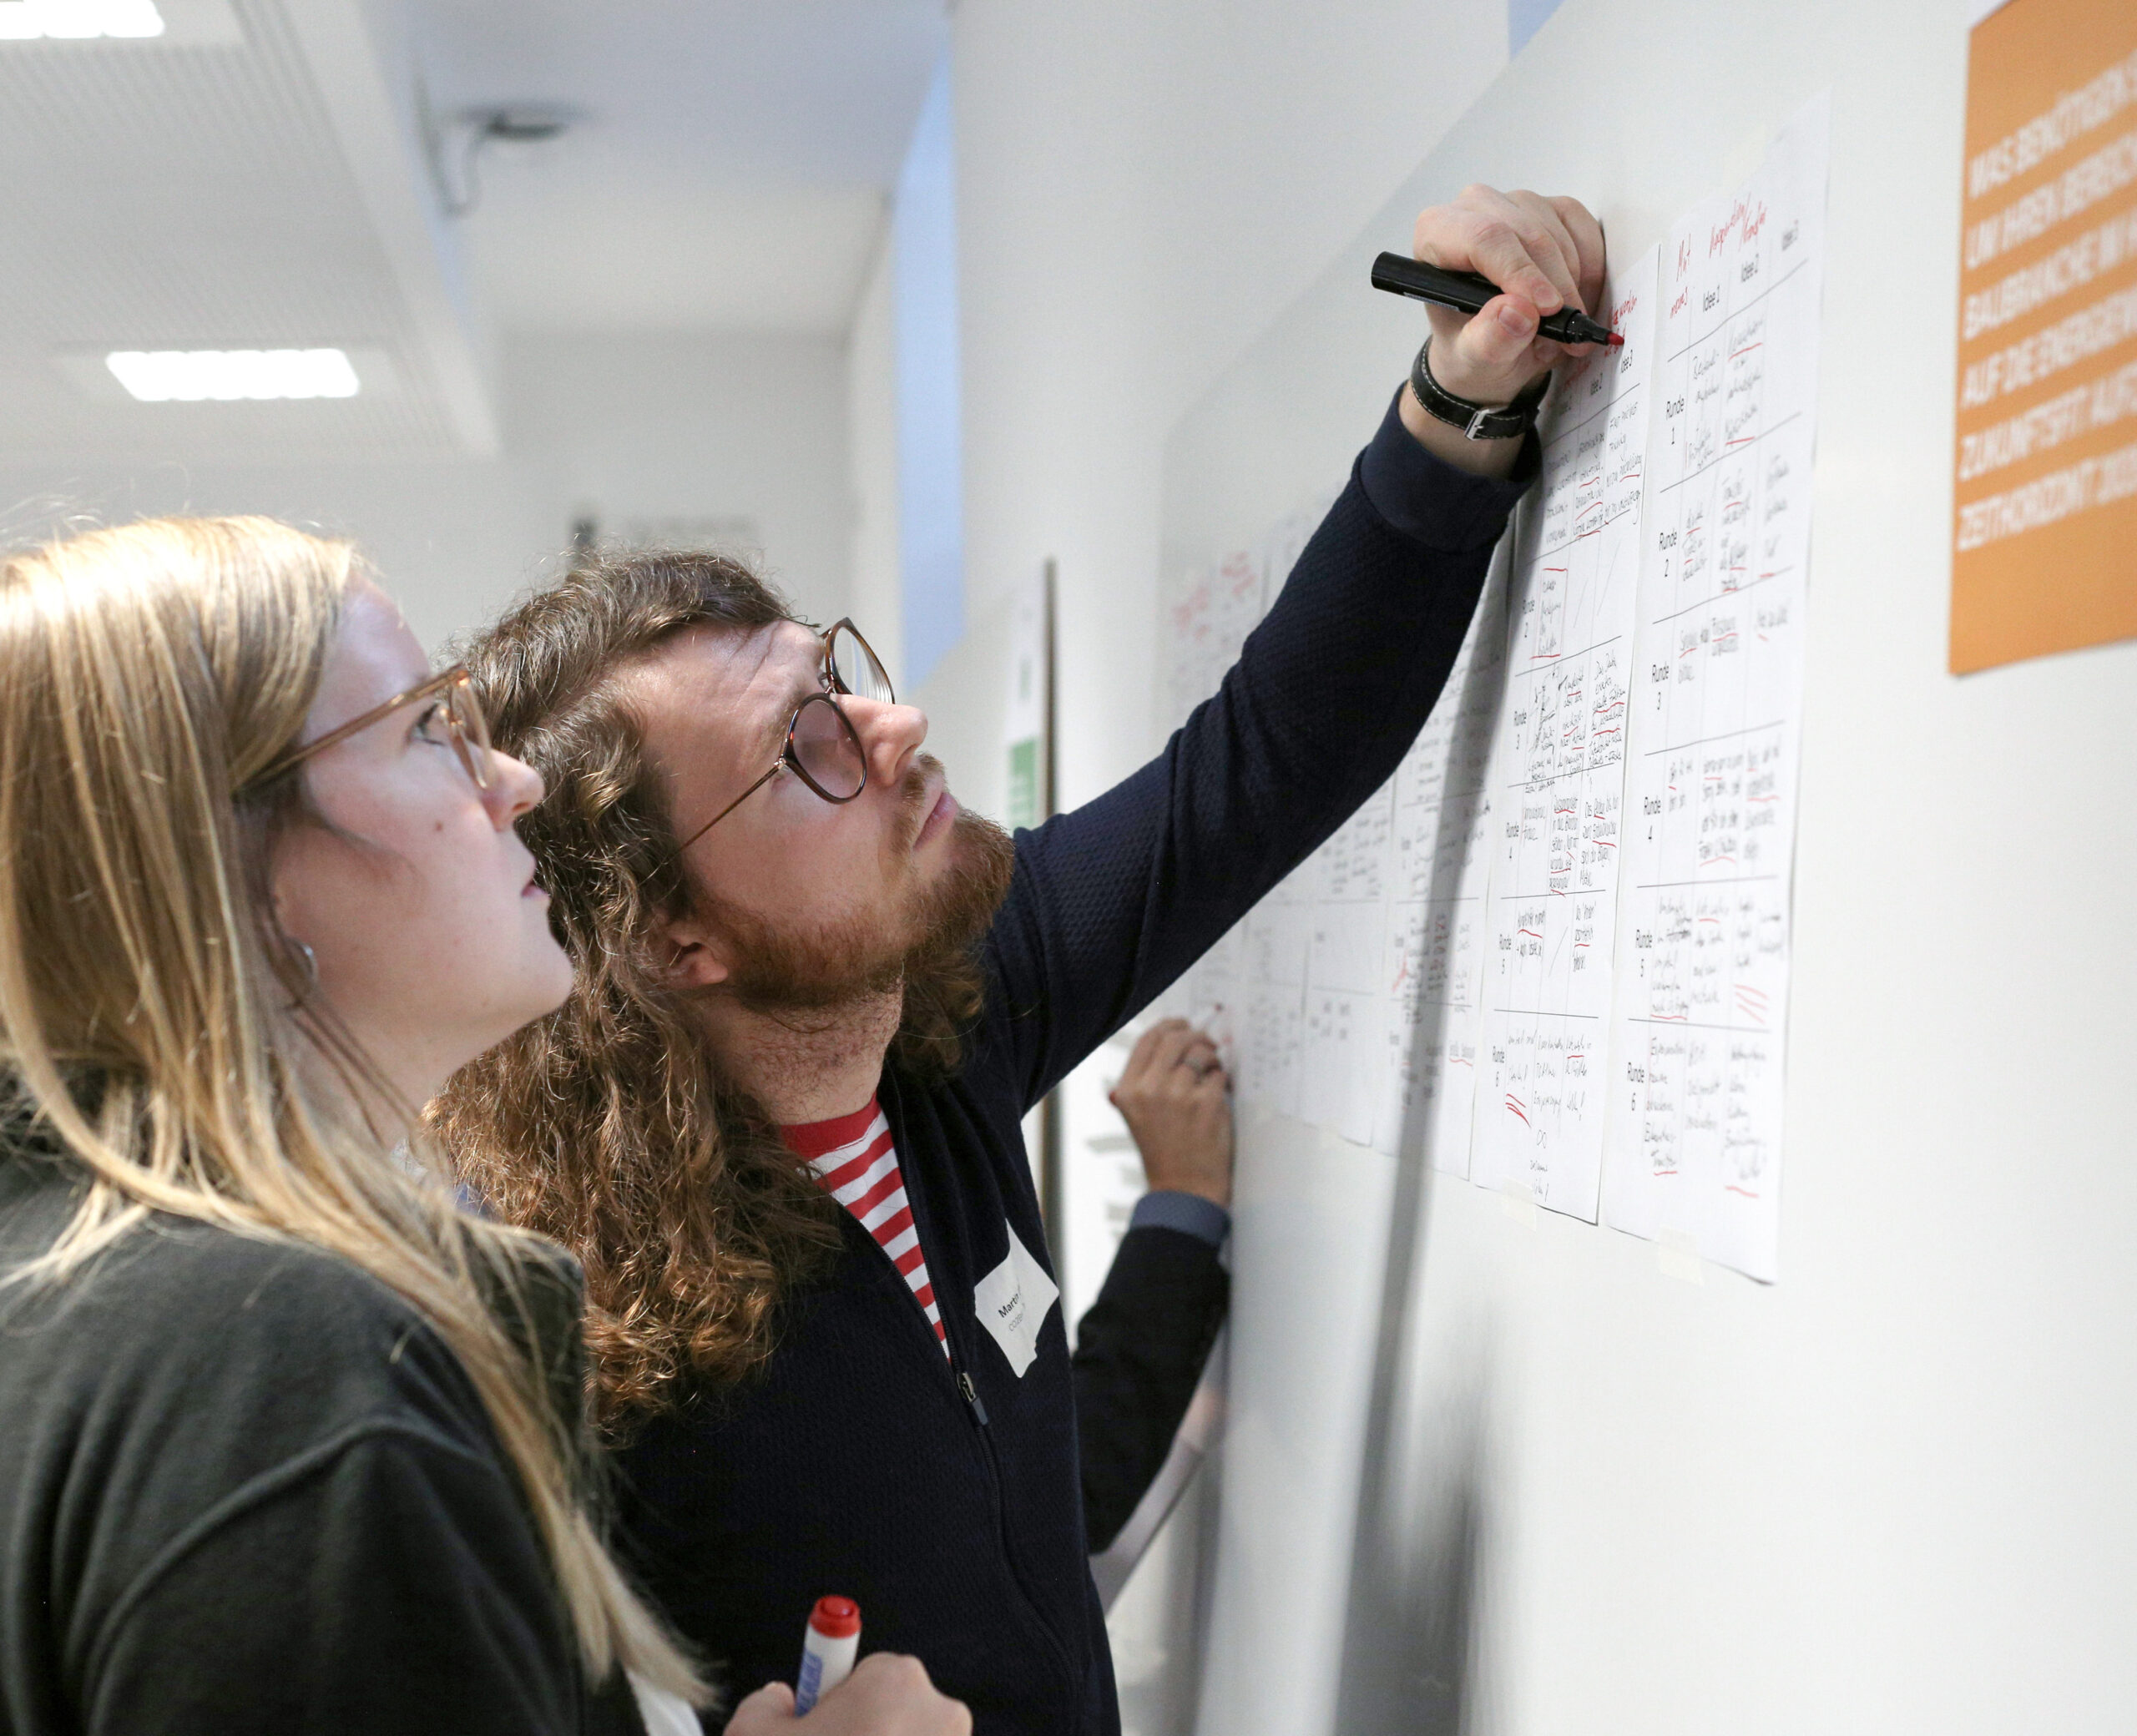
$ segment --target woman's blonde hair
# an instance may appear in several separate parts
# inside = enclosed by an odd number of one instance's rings
[[[260,517],[151,521],[88,533],[0,562],[0,1068],[89,1179],[79,1212],[27,1276],[57,1281],[157,1211],[249,1234],[296,1240],[348,1259],[402,1299],[430,1324],[467,1370],[524,1492],[591,1680],[604,1683],[619,1663],[689,1698],[704,1695],[692,1668],[621,1578],[577,1496],[578,1445],[546,1396],[519,1274],[546,1243],[462,1214],[444,1189],[402,1172],[388,1147],[412,1128],[381,1129],[360,1105],[392,1100],[378,1074],[316,998],[272,915],[268,859],[277,835],[307,820],[301,770],[254,787],[253,780],[300,736],[358,564],[352,548]]]

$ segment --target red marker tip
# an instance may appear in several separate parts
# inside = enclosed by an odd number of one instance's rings
[[[857,1634],[861,1628],[861,1616],[856,1602],[844,1597],[828,1595],[819,1598],[812,1611],[810,1625],[821,1633],[830,1638],[843,1638]]]

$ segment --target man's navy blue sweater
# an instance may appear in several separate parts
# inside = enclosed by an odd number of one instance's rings
[[[1068,1352],[1060,1309],[1052,1305],[1022,1374],[978,1317],[974,1290],[1011,1258],[1011,1234],[1040,1263],[1048,1254],[1019,1121],[1061,1077],[1178,976],[1386,780],[1426,719],[1455,659],[1508,512],[1537,466],[1533,440],[1512,482],[1481,480],[1431,458],[1391,411],[1237,664],[1153,761],[1092,803],[1018,835],[1012,891],[983,941],[988,998],[953,1079],[926,1086],[887,1066],[880,1088],[952,1354],[947,1362],[903,1279],[868,1234],[842,1214],[843,1255],[830,1276],[791,1297],[769,1370],[740,1386],[700,1392],[648,1426],[622,1458],[619,1486],[621,1539],[651,1593],[738,1695],[793,1673],[812,1600],[834,1592],[859,1601],[866,1648],[917,1654],[942,1690],[968,1703],[982,1736],[1113,1736],[1119,1723],[1105,1629],[1087,1567]]]

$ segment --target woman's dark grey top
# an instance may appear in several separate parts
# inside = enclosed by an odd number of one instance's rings
[[[457,1359],[402,1300],[335,1256],[157,1217],[60,1284],[0,1289],[0,1736],[356,1732],[558,1733],[637,1729],[627,1687],[589,1694],[531,1517],[473,1387]],[[50,1247],[77,1204],[78,1170],[17,1140],[0,1142],[0,1274]]]

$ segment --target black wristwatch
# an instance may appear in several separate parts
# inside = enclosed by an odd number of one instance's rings
[[[1548,372],[1504,406],[1483,406],[1447,392],[1432,378],[1427,363],[1431,339],[1427,339],[1418,352],[1411,373],[1410,386],[1423,408],[1437,421],[1462,429],[1471,440],[1494,440],[1522,437],[1533,426],[1551,381]]]

